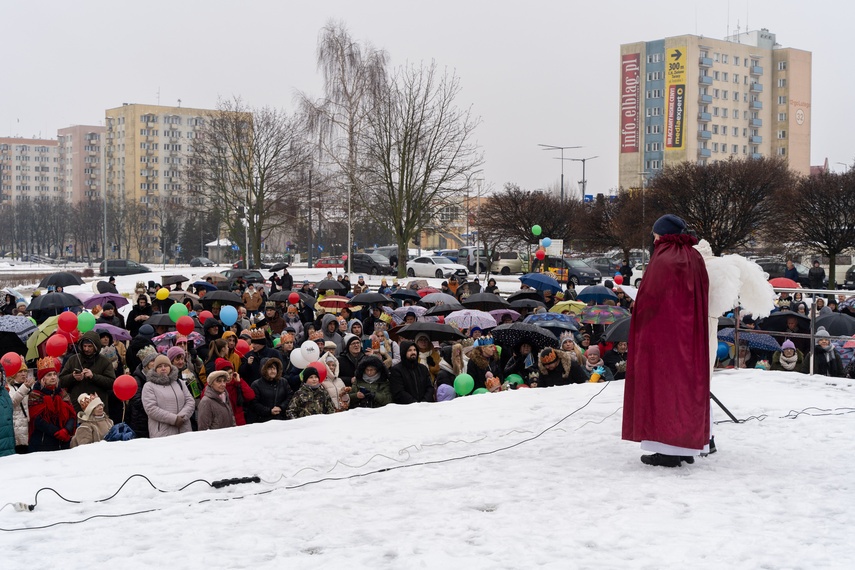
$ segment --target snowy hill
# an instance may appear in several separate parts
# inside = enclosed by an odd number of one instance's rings
[[[37,489],[50,487],[81,504],[66,503],[49,492],[41,492],[34,512],[0,511],[0,528],[12,529],[152,510],[146,513],[17,532],[0,531],[3,559],[21,561],[10,568],[104,567],[243,568],[702,568],[852,568],[855,560],[851,543],[855,497],[851,474],[855,444],[855,388],[852,381],[761,371],[716,372],[712,390],[738,418],[759,417],[741,424],[721,423],[714,428],[719,453],[673,470],[642,465],[638,445],[620,440],[623,383],[590,384],[472,396],[444,403],[389,407],[151,440],[96,444],[68,451],[1,458],[0,502],[32,502]],[[194,481],[259,475],[265,481],[216,489],[198,481],[181,491],[159,493],[140,478],[132,479],[114,499],[101,503],[135,473],[143,474],[161,489],[173,491]],[[728,419],[716,406],[715,420]]]

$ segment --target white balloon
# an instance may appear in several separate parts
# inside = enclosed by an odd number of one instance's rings
[[[302,351],[294,350],[290,353],[290,362],[298,369],[304,369],[309,365],[310,361],[306,360],[303,356],[301,352]]]
[[[308,340],[301,344],[300,352],[307,363],[311,363],[318,359],[320,355],[320,350],[317,343],[314,341]]]

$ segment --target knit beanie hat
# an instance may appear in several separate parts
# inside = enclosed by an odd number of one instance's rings
[[[787,349],[791,349],[795,350],[796,348],[794,344],[791,340],[787,339],[782,345],[782,351]]]
[[[154,364],[153,368],[157,369],[156,368],[162,364],[165,364],[171,367],[172,365],[170,359],[166,355],[160,354],[154,358]]]
[[[153,327],[149,324],[145,324],[140,327],[139,331],[139,335],[149,339],[153,337],[155,332]]]
[[[182,348],[177,346],[173,346],[167,351],[166,355],[170,361],[173,361],[180,356],[184,356],[185,352]]]
[[[818,337],[823,337],[827,338],[831,336],[830,335],[827,331],[824,326],[820,326],[816,331],[815,336]]]
[[[102,401],[97,394],[88,394],[84,392],[78,396],[78,402],[82,411],[82,416],[84,420],[88,420],[91,418],[92,414],[98,405],[103,405]]]
[[[217,371],[230,369],[234,370],[233,364],[228,360],[221,358],[217,358],[215,362],[215,368]]]
[[[658,219],[653,226],[653,232],[661,236],[673,234],[683,234],[686,228],[686,224],[684,220],[675,215],[667,214]]]
[[[154,361],[154,360],[158,355],[154,347],[147,346],[138,351],[137,355],[141,362],[144,368]]]
[[[455,390],[453,386],[448,384],[440,384],[437,388],[437,392],[436,397],[438,402],[451,400],[455,398],[456,394]]]
[[[317,370],[314,366],[309,366],[300,372],[300,377],[303,382],[307,382],[311,376],[317,377],[320,383],[320,376]]]
[[[587,350],[585,354],[586,354],[586,356],[590,354],[595,354],[600,357],[600,350],[598,346],[599,345],[591,345]]]

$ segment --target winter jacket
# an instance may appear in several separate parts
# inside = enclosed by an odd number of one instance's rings
[[[59,385],[49,388],[43,386],[37,381],[29,395],[30,422],[29,427],[29,452],[50,451],[69,448],[69,442],[76,426],[76,416],[70,399],[66,391]],[[63,429],[68,433],[69,441],[62,441],[56,438],[55,434]]]
[[[146,375],[140,363],[132,374],[137,384],[137,389],[135,393],[127,403],[125,414],[125,421],[135,433],[137,438],[149,438],[148,423],[148,418],[142,402],[142,396],[143,388],[147,381]]]
[[[239,372],[240,377],[244,379],[251,384],[256,380],[262,378],[262,363],[269,358],[280,358],[280,352],[271,348],[265,347],[258,352],[252,351],[247,352],[240,364],[238,368],[234,368]],[[253,361],[250,365],[248,361],[249,357],[253,357]]]
[[[781,350],[776,352],[772,355],[771,370],[779,371],[802,372],[804,364],[804,356],[802,352],[797,349],[795,353],[796,361],[794,367],[788,370],[783,365],[780,360],[783,354]],[[853,360],[849,366],[855,365],[855,360]],[[848,365],[846,370],[849,370]]]
[[[148,418],[148,425],[149,437],[154,438],[174,435],[191,431],[190,419],[195,409],[195,401],[184,382],[178,379],[178,369],[172,365],[170,372],[165,376],[161,375],[153,368],[146,372],[147,381],[142,390],[142,403]],[[175,425],[178,416],[183,416],[184,422],[179,426]]]
[[[401,362],[391,368],[389,382],[394,404],[407,404],[419,402],[429,402],[435,400],[434,388],[431,382],[428,368],[422,364],[417,362],[413,364],[404,357]],[[414,343],[404,340],[401,344],[401,353],[405,356],[408,349]]]
[[[214,389],[208,389],[201,399],[198,411],[198,427],[199,431],[227,428],[236,426],[234,414],[227,392],[223,392],[223,399]]]
[[[548,371],[544,365],[538,360],[538,368],[537,387],[548,387],[584,383],[588,381],[588,377],[582,367],[577,363],[573,361],[568,353],[560,350],[556,350],[560,363],[554,370]]]
[[[132,338],[137,336],[142,325],[146,324],[147,320],[142,320],[136,321],[137,317],[145,315],[146,316],[151,317],[153,313],[152,307],[147,303],[145,307],[141,308],[137,305],[129,312],[127,320],[127,328]]]
[[[319,385],[313,388],[304,383],[291,400],[286,413],[287,419],[295,419],[318,414],[330,414],[335,413],[335,408],[329,396],[328,391],[324,389]]]
[[[377,356],[367,356],[360,361],[356,371],[356,380],[352,386],[350,397],[350,407],[378,408],[389,404],[393,401],[389,379],[389,371]],[[378,371],[380,378],[372,382],[368,382],[364,377],[365,370],[369,365],[374,366]],[[365,397],[359,398],[357,394],[362,392]]]
[[[77,345],[77,353],[68,357],[59,375],[60,384],[68,393],[76,412],[81,411],[77,398],[82,393],[97,393],[105,407],[105,412],[109,412],[108,407],[109,397],[112,393],[112,387],[116,377],[112,363],[96,351],[94,355],[88,357],[83,353],[82,346],[85,340],[93,342],[97,350],[101,346],[99,334],[94,331],[85,332]],[[87,369],[91,369],[92,377],[78,381],[73,378],[74,369]]]
[[[283,274],[280,279],[280,286],[283,291],[289,291],[293,289],[293,276],[286,271]]]
[[[810,288],[815,289],[822,289],[825,277],[825,272],[823,268],[819,266],[812,266],[808,272],[808,276]]]
[[[88,419],[84,419],[83,412],[79,412],[77,417],[79,424],[73,438],[71,439],[70,446],[72,448],[82,445],[93,443],[103,440],[106,435],[115,423],[105,414],[101,418],[91,417]]]
[[[441,360],[440,352],[433,347],[429,353],[419,352],[419,361],[423,364],[428,367],[432,383],[435,381],[436,376],[440,370],[439,364]]]
[[[229,382],[226,387],[232,409],[235,417],[236,425],[241,426],[247,423],[244,409],[247,404],[255,398],[255,393],[249,384],[240,377],[237,382]],[[202,393],[204,398],[204,393],[208,391],[207,385]]]
[[[627,353],[618,353],[613,349],[605,353],[602,359],[605,364],[612,372],[614,379],[624,379],[625,375],[627,358]]]
[[[249,423],[259,423],[271,420],[285,420],[287,408],[293,393],[287,380],[281,377],[282,366],[278,359],[272,358],[265,361],[261,368],[262,376],[250,385],[256,397],[249,401],[246,407],[246,413]],[[276,368],[277,373],[273,380],[268,380],[268,370]],[[276,415],[272,414],[273,407],[280,407],[280,413]]]
[[[489,370],[495,377],[502,381],[504,375],[504,370],[500,363],[500,358],[496,350],[489,360],[482,354],[480,347],[476,347],[470,353],[466,371],[474,380],[474,389],[482,388],[486,388],[486,374]]]
[[[13,405],[13,423],[15,431],[15,435],[16,445],[23,446],[28,445],[29,433],[29,411],[28,404],[30,389],[23,383],[16,388],[13,384],[7,384],[7,388]]]
[[[0,389],[0,457],[15,454],[16,439],[15,436],[13,403],[8,391],[4,387]]]
[[[346,388],[345,384],[338,376],[339,365],[337,360],[331,356],[322,360],[327,370],[327,376],[321,384],[328,392],[332,401],[336,411],[343,411],[348,409],[351,402],[351,398],[349,394],[341,395],[342,389]]]
[[[248,312],[256,312],[261,305],[263,300],[260,292],[256,290],[252,293],[248,290],[243,293],[242,300]]]
[[[353,378],[355,377],[357,368],[361,361],[364,360],[365,356],[364,352],[361,352],[355,357],[348,352],[338,357],[339,367],[339,376],[346,386],[350,386]]]
[[[337,317],[332,314],[325,314],[321,321],[321,330],[325,341],[331,341],[335,343],[337,347],[336,354],[340,354],[343,347],[343,338],[337,331],[337,330],[331,333],[328,330],[328,326],[330,322],[334,322],[338,323]]]
[[[606,382],[615,380],[614,374],[613,374],[611,369],[605,364],[605,361],[601,358],[597,366],[594,366],[594,369],[600,366],[604,369],[598,380],[600,382]],[[585,375],[587,380],[590,381],[590,379],[593,374],[593,369],[589,370],[586,362],[583,362],[579,365]]]
[[[816,345],[814,355],[814,366],[813,368],[814,374],[832,377],[843,377],[845,373],[839,353],[831,346],[829,351],[825,351],[821,346]],[[811,368],[811,362],[809,357],[803,359],[802,373],[810,374]]]
[[[150,346],[154,348],[154,344],[149,339],[139,334],[133,338],[129,344],[126,354],[126,363],[128,370],[134,372],[141,363],[141,359],[137,357],[138,351],[147,346]]]
[[[521,376],[526,382],[530,374],[537,371],[537,355],[532,352],[532,364],[526,368],[525,362],[528,356],[529,355],[524,356],[515,352],[504,367],[504,379],[513,374]]]

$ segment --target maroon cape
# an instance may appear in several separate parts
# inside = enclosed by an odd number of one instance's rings
[[[709,442],[710,384],[708,318],[708,276],[702,256],[691,246],[698,241],[687,235],[665,235],[659,239],[638,291],[630,327],[623,414],[622,439],[634,441],[648,440],[691,449],[702,449]]]

